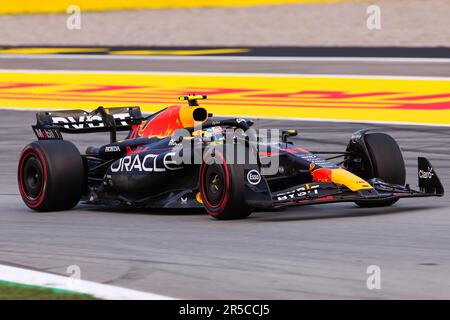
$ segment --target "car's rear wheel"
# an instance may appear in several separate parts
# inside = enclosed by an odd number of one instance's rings
[[[200,176],[201,196],[204,208],[210,216],[221,220],[242,219],[248,217],[252,212],[251,208],[246,205],[245,198],[245,190],[244,165],[240,164],[228,164],[220,151],[215,151],[214,157],[206,158],[200,168]]]
[[[373,178],[378,178],[388,183],[403,185],[405,184],[406,176],[405,163],[400,148],[395,140],[389,135],[382,133],[370,133],[365,135],[365,141],[373,168]],[[376,207],[389,206],[397,202],[398,198],[393,199],[369,201],[358,201],[355,203],[361,207]]]
[[[57,140],[44,140],[31,143],[23,149],[19,162],[18,171],[18,178],[19,190],[23,200],[28,207],[34,210],[41,211],[48,211],[67,210],[72,208],[78,203],[85,188],[86,182],[83,162],[80,154],[77,148],[71,143],[67,141]]]

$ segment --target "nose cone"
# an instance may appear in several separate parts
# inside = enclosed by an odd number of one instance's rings
[[[341,168],[337,169],[332,169],[320,168],[310,172],[313,177],[313,181],[317,182],[334,183],[343,185],[353,191],[366,190],[370,190],[374,188],[367,182],[361,178],[350,172],[346,170]]]

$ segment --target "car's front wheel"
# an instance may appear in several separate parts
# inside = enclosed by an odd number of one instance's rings
[[[389,135],[382,133],[370,133],[365,135],[365,141],[373,168],[373,178],[378,178],[388,183],[403,185],[405,184],[406,176],[405,163],[400,148],[395,140]],[[397,202],[399,198],[392,198],[394,199],[367,201],[357,201],[356,204],[361,207],[376,207],[389,206]]]

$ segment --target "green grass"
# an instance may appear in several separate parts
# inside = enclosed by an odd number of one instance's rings
[[[0,300],[96,300],[96,298],[92,296],[63,290],[33,286],[14,283],[4,281],[0,281]]]

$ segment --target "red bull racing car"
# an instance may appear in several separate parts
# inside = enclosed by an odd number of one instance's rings
[[[20,193],[26,205],[36,211],[69,210],[81,202],[96,205],[123,205],[138,208],[204,208],[208,214],[217,219],[243,219],[256,209],[272,209],[295,205],[321,204],[335,202],[353,202],[362,207],[378,207],[392,205],[401,198],[439,196],[444,194],[443,187],[429,160],[418,157],[418,191],[405,184],[405,164],[399,147],[391,136],[363,129],[352,135],[345,151],[309,151],[290,142],[290,137],[298,135],[294,129],[269,136],[252,129],[253,121],[244,119],[216,119],[197,102],[207,96],[191,95],[180,97],[187,105],[168,107],[145,118],[138,107],[98,108],[90,112],[78,110],[39,112],[33,129],[38,139],[25,147],[21,154],[18,167],[18,181]],[[110,132],[110,144],[89,147],[82,155],[73,143],[63,140],[62,133],[83,133],[88,132]],[[117,131],[128,131],[127,138],[117,141]]]

